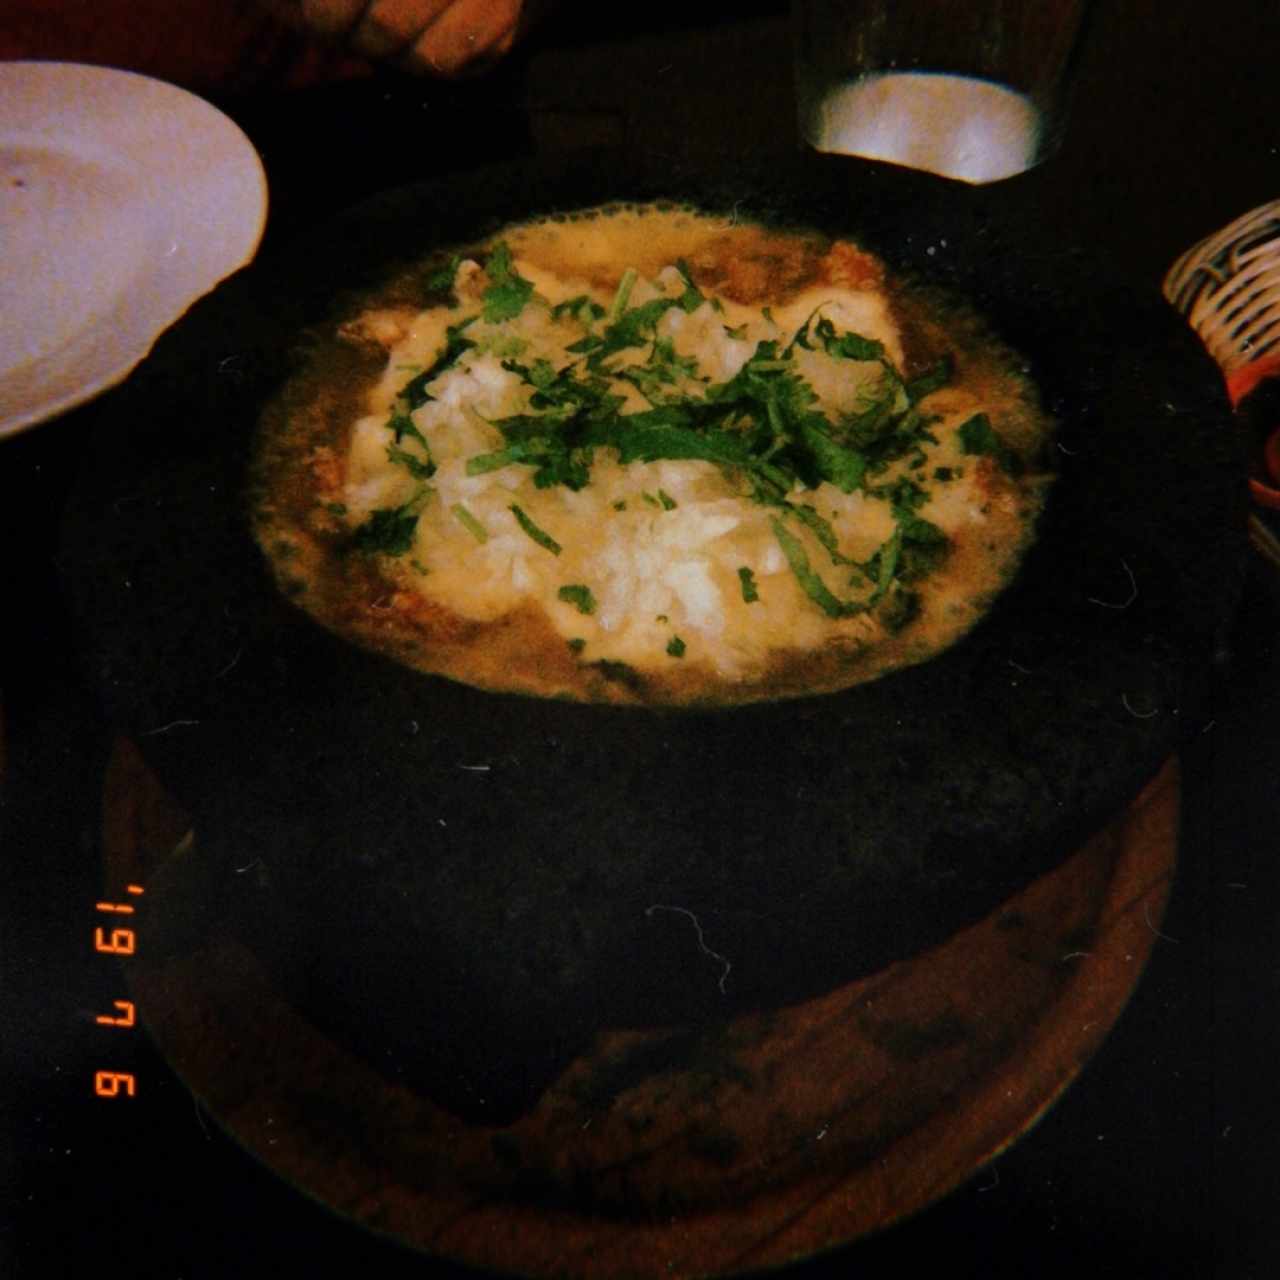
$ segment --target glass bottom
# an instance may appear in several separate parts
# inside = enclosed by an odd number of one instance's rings
[[[938,73],[879,73],[850,80],[830,80],[816,84],[800,69],[800,128],[805,139],[818,150],[886,161],[973,183],[986,183],[1009,177],[1033,167],[1042,157],[1043,128],[1040,112],[1024,94],[984,79]]]

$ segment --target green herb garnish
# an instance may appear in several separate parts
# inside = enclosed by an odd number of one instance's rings
[[[685,313],[691,313],[696,310],[706,301],[705,295],[699,290],[693,280],[692,273],[685,259],[677,259],[676,267],[681,276],[685,286],[684,292],[676,302]]]
[[[920,598],[918,594],[898,587],[888,594],[877,615],[885,628],[891,632],[898,632],[918,615],[920,606]]]
[[[643,694],[646,684],[643,676],[627,663],[610,659],[602,659],[590,664],[604,679],[621,685],[635,693]]]
[[[495,246],[486,263],[486,270],[491,283],[482,295],[483,317],[487,323],[498,323],[518,316],[534,293],[532,283],[519,275],[515,268],[510,250],[504,241]]]
[[[445,292],[452,289],[458,268],[462,260],[460,256],[455,254],[450,256],[446,264],[426,277],[425,284],[427,289],[433,292]]]
[[[805,504],[793,503],[788,505],[788,511],[799,519],[807,526],[831,557],[833,563],[846,564],[851,562],[839,552],[835,533],[832,525],[813,508]]]
[[[518,505],[512,504],[510,509],[522,530],[535,542],[553,554],[559,555],[563,549],[556,540],[534,523]]]
[[[958,430],[962,452],[968,455],[990,455],[1007,474],[1015,474],[1021,469],[1021,462],[1017,454],[1003,440],[991,425],[986,415],[979,413],[965,421]]]
[[[484,544],[488,538],[488,531],[482,523],[460,503],[454,503],[450,509],[459,522],[479,543]]]
[[[939,566],[950,551],[950,541],[944,531],[909,508],[900,507],[895,509],[897,524],[894,532],[869,560],[858,567],[877,585],[870,603],[874,604],[887,593],[894,580],[904,584],[922,578]]]
[[[353,531],[350,545],[356,550],[366,554],[405,555],[413,545],[419,515],[432,491],[423,485],[409,501],[397,507],[376,509]]]
[[[403,555],[412,547],[418,518],[418,514],[409,512],[402,508],[375,509],[370,515],[353,533],[352,544],[359,550],[366,553],[377,553],[395,556]]]
[[[415,479],[425,480],[430,478],[434,475],[436,468],[434,463],[428,455],[426,460],[393,444],[387,447],[387,456],[390,461],[406,468]]]
[[[617,376],[631,383],[654,405],[678,397],[680,393],[676,389],[682,378],[693,378],[697,372],[696,358],[678,356],[670,339],[659,338],[654,341],[647,363],[617,370]]]
[[[876,340],[866,338],[852,331],[839,332],[828,318],[822,317],[813,328],[813,336],[817,341],[817,345],[829,356],[859,361],[885,361],[884,345]],[[788,350],[797,345],[810,350],[814,349],[814,344],[810,340],[810,328],[815,318],[812,314],[794,336]]]
[[[850,617],[875,608],[888,626],[919,606],[901,585],[928,574],[950,550],[945,533],[918,514],[930,495],[922,483],[936,419],[916,406],[953,377],[946,358],[906,381],[878,340],[840,329],[818,307],[791,337],[757,342],[751,356],[726,380],[714,382],[658,328],[672,307],[690,313],[717,300],[704,295],[680,261],[681,291],[632,305],[640,276],[626,271],[607,308],[585,293],[548,307],[552,319],[579,326],[582,337],[569,344],[566,364],[526,357],[520,336],[498,329],[470,339],[465,331],[477,316],[447,330],[446,342],[431,364],[403,386],[389,422],[395,440],[387,455],[420,481],[435,471],[430,449],[410,415],[431,397],[426,387],[471,347],[495,355],[526,387],[524,410],[490,422],[502,438],[466,462],[467,475],[482,475],[510,466],[527,466],[538,489],[561,485],[577,491],[589,483],[596,450],[613,449],[620,463],[684,460],[706,461],[731,477],[738,491],[771,509],[774,534],[803,592],[831,618]],[[895,530],[864,564],[840,551],[834,523],[800,495],[823,484],[890,506]],[[534,295],[533,284],[518,274],[509,246],[499,241],[488,254],[481,317],[491,325],[515,318]],[[861,392],[853,411],[827,415],[802,371],[805,351],[865,366],[850,372]],[[980,413],[959,428],[959,445],[966,453],[989,453],[1006,466],[1014,456]],[[414,513],[398,508],[368,526],[360,541],[397,546],[412,535]],[[842,599],[809,560],[816,545],[861,588],[856,599]],[[515,504],[509,508],[526,536],[554,555],[562,546]],[[561,587],[559,598],[587,612],[596,606],[586,586]],[[744,603],[760,596],[751,568],[737,570]],[[662,489],[639,495],[647,505],[670,512],[676,500]],[[454,507],[455,516],[482,541],[483,527]],[[945,482],[957,469],[936,467],[928,479]],[[631,411],[635,396],[623,383],[640,391],[648,406]],[[747,331],[724,329],[737,338]]]
[[[556,304],[552,307],[550,312],[552,319],[559,319],[568,316],[576,320],[585,327],[589,327],[592,322],[600,319],[607,313],[605,308],[585,294],[582,294]]]
[[[429,447],[425,438],[415,425],[404,401],[398,398],[387,422],[388,428],[392,431],[394,443],[398,446],[405,436],[417,441],[429,452]]]
[[[905,391],[908,399],[913,405],[926,396],[946,385],[951,381],[954,370],[953,360],[945,356],[932,366],[905,383]]]
[[[622,276],[607,314],[608,323],[612,325],[616,323],[625,311],[632,291],[638,278],[638,272],[632,268],[628,268]]]
[[[455,326],[449,326],[446,330],[446,342],[430,365],[405,384],[399,392],[391,426],[396,432],[396,443],[400,441],[402,431],[407,431],[425,444],[426,442],[408,418],[408,414],[434,398],[426,390],[427,385],[458,361],[461,355],[476,345],[474,341],[465,336],[465,331],[474,321],[474,316]],[[396,427],[401,418],[408,424]]]
[[[577,584],[568,584],[560,587],[557,592],[557,597],[560,601],[571,604],[582,614],[587,615],[593,614],[597,606],[596,600],[588,586]]]
[[[867,605],[862,602],[841,600],[832,593],[820,576],[812,568],[802,543],[788,530],[780,519],[772,516],[771,523],[775,536],[794,575],[805,592],[830,618],[842,618],[865,612]]]

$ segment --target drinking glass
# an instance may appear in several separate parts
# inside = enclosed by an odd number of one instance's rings
[[[1042,163],[1059,146],[1066,123],[1073,73],[1092,0],[792,0],[798,120],[802,137],[817,150],[892,162],[973,183],[997,181]]]

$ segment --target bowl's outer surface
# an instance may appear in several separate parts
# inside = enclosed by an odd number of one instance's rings
[[[714,175],[677,173],[659,160],[590,155],[516,165],[388,194],[225,284],[173,328],[109,407],[68,521],[62,557],[93,673],[112,715],[191,810],[220,901],[309,1010],[372,1057],[466,1114],[499,1119],[528,1105],[564,1058],[602,1025],[675,1023],[811,995],[933,943],[992,909],[1121,809],[1207,714],[1216,658],[1244,562],[1242,461],[1215,368],[1157,291],[1137,297],[1082,248],[1046,242],[1013,183],[982,190],[812,156]],[[243,473],[259,408],[296,366],[298,333],[330,315],[337,296],[375,284],[398,264],[534,213],[657,196],[832,229],[862,240],[900,270],[966,297],[1026,360],[1058,425],[1059,476],[1036,548],[987,621],[939,659],[840,694],[716,712],[651,712],[486,694],[406,670],[325,633],[278,597],[246,528]]]

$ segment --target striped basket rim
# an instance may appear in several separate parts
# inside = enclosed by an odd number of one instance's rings
[[[1250,211],[1184,252],[1168,271],[1163,283],[1163,295],[1189,322],[1226,375],[1273,352],[1280,352],[1280,199]]]

